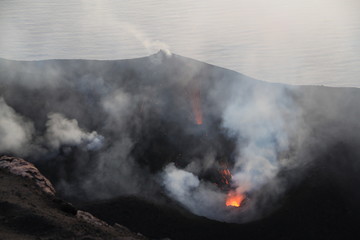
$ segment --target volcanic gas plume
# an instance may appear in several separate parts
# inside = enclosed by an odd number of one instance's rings
[[[218,220],[232,222],[244,222],[254,220],[271,211],[272,202],[277,202],[292,184],[301,180],[303,175],[315,160],[338,142],[351,146],[360,143],[358,131],[359,127],[359,92],[351,89],[339,89],[335,90],[313,87],[298,87],[265,83],[228,70],[209,65],[175,55],[169,56],[161,52],[150,57],[130,60],[118,61],[55,60],[31,62],[0,61],[0,106],[0,116],[1,152],[25,157],[35,163],[51,179],[60,195],[85,201],[107,199],[130,194],[156,199],[166,195],[195,214]],[[351,101],[342,96],[352,97]]]

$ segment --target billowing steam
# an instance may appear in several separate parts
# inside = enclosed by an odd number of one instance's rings
[[[46,131],[44,136],[36,136],[34,126],[32,122],[17,113],[10,107],[6,103],[2,97],[0,100],[0,130],[1,134],[0,143],[0,151],[3,153],[7,153],[16,154],[22,156],[26,156],[35,152],[46,146],[53,150],[57,150],[62,146],[83,146],[88,150],[96,150],[100,149],[103,143],[104,139],[101,135],[98,135],[95,131],[90,133],[86,132],[79,128],[77,120],[73,119],[66,119],[62,114],[56,113],[50,113],[46,125]]]
[[[163,174],[163,178],[166,190],[168,191],[169,195],[177,200],[189,209],[196,214],[210,217],[216,219],[225,220],[223,213],[224,207],[224,194],[218,189],[214,186],[206,182],[200,181],[198,177],[191,173],[177,168],[173,164],[169,164],[165,169]]]
[[[332,89],[312,87],[295,87],[261,82],[231,71],[204,64],[172,54],[161,52],[147,58],[122,61],[57,60],[34,62],[24,62],[0,61],[0,152],[27,157],[36,163],[55,184],[58,192],[70,198],[80,198],[84,200],[111,198],[127,194],[158,199],[165,194],[196,214],[223,221],[236,222],[245,222],[261,217],[292,184],[300,179],[312,163],[339,142],[346,144],[354,151],[360,151],[355,147],[359,142],[359,108],[355,103],[360,101],[360,92],[353,89]],[[352,97],[351,101],[343,96]]]
[[[135,26],[131,24],[122,22],[120,25],[124,30],[134,36],[142,45],[148,52],[149,54],[153,52],[153,51],[157,51],[161,49],[170,57],[171,53],[169,46],[165,43],[161,41],[157,40],[154,40],[148,37],[145,33],[141,31]]]
[[[284,94],[282,87],[274,89],[269,89],[259,90],[253,93],[252,100],[248,101],[241,96],[235,96],[224,112],[223,119],[223,125],[229,132],[238,137],[237,146],[237,153],[232,171],[232,179],[237,191],[241,193],[257,190],[267,183],[275,178],[283,166],[290,164],[289,159],[281,158],[281,153],[289,152],[290,148],[289,138],[296,133],[293,129],[299,129],[298,121],[301,121],[296,105]]]
[[[6,103],[3,98],[0,98],[0,152],[7,152],[15,154],[23,154],[27,153],[30,141],[31,141],[34,130],[32,123],[27,120],[20,115],[19,115],[10,107]]]
[[[217,209],[217,214],[212,213],[211,217],[220,220],[237,221],[227,210],[220,207],[221,203],[227,206],[240,207],[247,193],[255,192],[267,185],[274,183],[272,192],[281,193],[285,187],[278,182],[277,175],[282,169],[295,167],[291,159],[294,155],[281,156],[290,152],[290,144],[289,139],[298,134],[294,130],[299,128],[301,120],[301,112],[284,91],[283,86],[261,88],[254,91],[250,85],[235,83],[232,87],[236,89],[246,88],[245,90],[235,91],[230,97],[221,117],[223,130],[235,139],[236,143],[231,170],[231,184],[227,178],[222,182],[230,186],[232,190],[224,193],[215,188],[200,184],[199,179],[191,173],[176,169],[170,164],[165,170],[164,181],[166,188],[172,196],[196,213],[210,217],[208,210],[202,210],[206,205],[206,209]],[[230,174],[229,169],[224,169],[222,174]]]
[[[61,146],[67,145],[72,146],[83,145],[89,150],[95,150],[100,149],[103,143],[104,138],[96,133],[96,131],[89,133],[79,128],[77,120],[73,119],[66,119],[62,114],[56,113],[51,113],[48,117],[49,119],[46,124],[47,129],[45,134],[45,138],[49,146],[54,149],[57,149]]]

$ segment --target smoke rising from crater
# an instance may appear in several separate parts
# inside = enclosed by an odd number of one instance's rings
[[[270,87],[253,91],[250,96],[234,96],[231,102],[224,111],[223,120],[223,127],[231,134],[237,136],[238,140],[234,166],[232,170],[233,174],[233,181],[239,192],[253,191],[258,189],[270,181],[274,179],[282,168],[291,164],[291,159],[286,159],[294,156],[281,157],[282,153],[289,152],[291,145],[290,138],[295,135],[299,136],[304,129],[300,129],[299,122],[302,121],[299,107],[293,101],[290,97],[286,95],[282,86],[276,88]]]
[[[7,152],[15,154],[24,154],[28,153],[31,140],[34,133],[34,127],[31,122],[15,112],[11,107],[7,105],[3,98],[0,98],[0,152]]]
[[[221,220],[227,220],[224,211],[224,195],[221,191],[211,184],[207,182],[199,180],[197,176],[190,172],[179,169],[174,166],[174,164],[170,164],[164,169],[163,178],[165,188],[170,196],[177,200],[186,207],[194,213],[201,216],[206,216],[214,219]]]
[[[99,135],[94,131],[90,133],[86,132],[79,128],[77,120],[73,119],[66,119],[63,115],[56,113],[50,113],[48,116],[49,119],[46,124],[47,129],[45,134],[45,138],[49,146],[54,149],[58,149],[60,146],[67,145],[74,146],[79,145],[83,145],[89,150],[95,150],[101,148],[103,140],[103,137]]]
[[[261,189],[261,191],[269,191],[268,194],[279,195],[285,191],[286,187],[278,178],[278,173],[285,169],[295,168],[294,158],[298,149],[290,154],[290,150],[297,142],[293,140],[298,137],[297,141],[303,141],[301,137],[307,129],[300,127],[302,123],[302,113],[300,108],[286,92],[286,87],[269,85],[261,87],[254,87],[253,83],[234,82],[227,93],[228,98],[225,102],[224,110],[218,113],[221,120],[221,129],[235,140],[235,146],[232,162],[228,167],[232,175],[230,186],[239,194],[255,193]],[[201,184],[199,179],[191,173],[191,162],[187,168],[190,172],[176,169],[173,165],[169,165],[165,168],[164,183],[170,195],[198,214],[224,221],[245,221],[255,216],[251,204],[255,205],[256,199],[248,205],[248,216],[244,217],[235,216],[224,207],[224,201],[226,197],[223,192],[211,185]],[[201,162],[206,162],[208,158],[203,158]],[[268,190],[264,190],[265,186],[269,186]],[[216,211],[209,211],[209,209],[216,209]],[[309,160],[303,159],[303,163]]]
[[[358,118],[360,111],[355,103],[360,98],[358,91],[351,89],[332,89],[313,87],[297,87],[261,82],[231,71],[178,56],[160,52],[147,58],[122,61],[57,60],[34,62],[16,62],[1,60],[0,110],[1,152],[28,157],[47,173],[60,193],[71,198],[81,198],[86,200],[105,199],[130,194],[156,199],[164,193],[194,213],[222,221],[243,222],[259,218],[295,181],[300,181],[307,169],[337,143],[342,142],[354,147],[360,140],[357,131],[359,127]],[[248,197],[247,205],[234,211],[225,206],[228,191],[235,191]],[[232,177],[226,187],[221,180],[221,173],[223,169],[230,170]],[[194,118],[201,114],[201,124]],[[351,101],[343,96],[351,97]]]

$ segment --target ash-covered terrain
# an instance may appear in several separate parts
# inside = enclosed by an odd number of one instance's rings
[[[30,163],[22,159],[5,156],[1,156],[0,161],[0,235],[1,239],[103,239],[124,239],[133,240],[146,238],[138,234],[133,233],[124,227],[116,223],[111,226],[87,212],[77,209],[70,204],[56,197],[56,193],[50,181],[40,173],[36,167]]]
[[[118,223],[151,238],[192,239],[302,239],[312,237],[319,239],[350,239],[359,236],[356,225],[359,220],[360,200],[359,186],[360,128],[360,91],[356,88],[334,88],[319,86],[293,86],[263,82],[232,71],[176,55],[160,52],[145,58],[114,61],[64,60],[33,61],[29,62],[0,60],[0,153],[21,157],[35,164],[53,184],[59,196],[111,224]]]

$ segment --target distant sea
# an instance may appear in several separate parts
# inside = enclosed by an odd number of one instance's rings
[[[146,56],[162,49],[168,50],[177,54],[234,70],[255,78],[265,81],[304,85],[318,85],[352,87],[360,87],[360,0],[354,0],[174,0],[78,0],[0,0],[0,58],[23,60],[58,59],[126,59]]]

